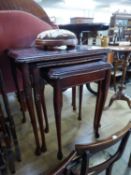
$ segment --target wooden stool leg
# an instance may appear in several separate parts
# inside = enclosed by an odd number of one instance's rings
[[[79,120],[83,119],[81,118],[82,114],[81,110],[82,106],[82,102],[83,92],[83,85],[82,85],[80,86],[79,87],[79,109],[78,120]]]
[[[53,99],[54,105],[55,118],[56,126],[57,136],[58,146],[58,150],[57,157],[60,161],[63,157],[62,149],[61,136],[61,118],[62,102],[62,91],[58,85],[55,87],[54,88],[54,95]]]

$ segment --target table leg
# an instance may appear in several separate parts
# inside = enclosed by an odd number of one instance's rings
[[[129,54],[128,52],[124,54],[125,58],[124,57],[123,61],[122,65],[123,63],[122,68],[122,76],[120,84],[118,88],[118,91],[112,96],[108,105],[107,108],[109,108],[115,100],[121,100],[126,101],[130,109],[131,109],[131,102],[130,98],[126,95],[124,91],[126,87],[125,86],[125,80],[126,76],[127,68],[129,61]]]
[[[35,115],[33,102],[32,93],[32,89],[30,79],[30,75],[29,68],[27,64],[22,64],[21,67],[22,74],[23,78],[23,82],[25,87],[24,87],[27,103],[27,104],[29,112],[32,125],[35,138],[36,146],[35,154],[38,155],[42,154],[41,153],[41,150],[40,145],[38,133],[36,120]]]
[[[22,121],[23,123],[27,121],[26,120],[25,112],[27,109],[26,101],[24,91],[21,91],[19,87],[19,83],[17,82],[19,82],[18,78],[18,74],[17,76],[18,72],[16,66],[13,60],[11,59],[10,58],[11,68],[12,74],[13,76],[14,84],[16,88],[17,92],[17,98],[20,104],[20,108],[23,116]]]
[[[98,82],[98,93],[96,102],[96,106],[94,120],[94,129],[96,138],[99,137],[99,133],[98,129],[99,131],[100,124],[102,113],[105,103],[109,87],[110,81],[110,70],[106,71],[105,72],[105,79]]]
[[[63,157],[62,149],[61,132],[61,118],[62,102],[63,101],[62,98],[63,98],[62,95],[62,91],[59,86],[60,85],[56,85],[56,87],[54,87],[54,95],[53,99],[54,105],[55,118],[56,126],[57,137],[58,145],[58,150],[57,157],[60,161]]]
[[[48,119],[46,106],[45,101],[45,94],[44,96],[45,88],[45,83],[43,79],[41,79],[40,86],[41,86],[40,91],[41,98],[41,102],[43,110],[45,122],[45,133],[48,133],[49,131],[49,124]]]
[[[41,105],[41,83],[40,79],[39,68],[38,70],[35,66],[34,68],[33,66],[32,71],[33,86],[34,90],[34,96],[36,108],[38,119],[40,129],[42,144],[41,151],[44,152],[47,150],[46,146],[45,137],[44,130],[43,119]],[[45,109],[46,111],[46,108],[44,105]]]

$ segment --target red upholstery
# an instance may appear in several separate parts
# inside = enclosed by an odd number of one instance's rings
[[[36,17],[28,13],[23,11],[11,10],[2,10],[4,11],[0,11],[0,54],[1,52],[0,57],[0,68],[2,72],[3,76],[5,82],[6,92],[10,92],[15,91],[15,87],[14,86],[12,77],[11,72],[9,60],[5,55],[4,57],[2,52],[2,51],[12,48],[21,48],[28,47],[32,46],[37,35],[39,33],[45,30],[48,30],[53,28],[52,26]],[[19,75],[19,82],[21,82],[21,78]],[[20,84],[21,89],[22,88],[22,84]]]
[[[52,28],[49,24],[30,14],[26,12],[21,11],[17,11],[13,10],[15,11],[0,11],[0,51],[6,49],[6,48],[27,47],[31,46],[32,43],[36,37],[37,34],[45,30],[53,29]]]

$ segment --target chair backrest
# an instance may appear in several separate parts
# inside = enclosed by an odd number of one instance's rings
[[[23,47],[30,47],[32,44],[38,33],[39,33],[46,30],[52,29],[52,26],[45,22],[41,20],[35,16],[26,12],[14,10],[10,10],[8,11],[0,11],[0,39],[1,37],[0,44],[0,52],[3,48],[4,49]]]
[[[3,28],[3,25],[0,21],[0,36],[1,38],[0,42],[0,67],[5,81],[6,92],[12,92],[16,90],[12,79],[9,59],[7,58],[6,54],[2,53],[1,52],[2,51],[6,49],[8,49],[12,47],[15,48],[20,47],[30,47],[35,38],[38,33],[47,29],[53,28],[57,28],[50,20],[44,9],[40,6],[33,0],[5,0],[7,1],[0,0],[0,9],[1,13],[0,13],[1,19],[2,18],[4,18],[2,21],[5,23]],[[18,74],[20,87],[22,90],[22,79],[20,73]],[[3,15],[5,15],[6,11],[12,15],[8,18],[6,18],[10,15],[8,13],[6,17]],[[23,11],[28,12],[28,17],[27,16],[27,13],[23,14],[22,10]],[[17,14],[15,14],[19,12],[14,12],[14,10],[17,10],[21,13]],[[17,18],[16,21],[12,18]],[[21,21],[19,21],[19,16],[21,19]],[[38,17],[37,20],[34,16]],[[6,27],[6,33],[4,30]],[[18,25],[16,24],[20,24],[20,26]],[[1,14],[2,13],[4,13],[5,14]],[[39,20],[42,19],[41,21]]]
[[[1,51],[0,58],[0,68],[2,72],[3,76],[3,78],[5,81],[5,87],[7,87],[6,92],[10,92],[14,91],[15,86],[14,86],[11,72],[10,63],[8,58],[3,52],[4,50],[12,48],[18,48],[31,47],[38,33],[39,33],[46,30],[52,29],[52,26],[33,15],[23,11],[11,10],[3,10],[1,11],[0,12],[0,53]]]
[[[114,164],[122,155],[129,137],[131,130],[131,123],[130,121],[126,127],[125,127],[120,131],[114,134],[108,138],[89,144],[79,144],[75,145],[75,149],[61,164],[57,169],[49,174],[50,175],[92,175],[94,174],[95,175],[105,170],[109,173],[107,174],[111,174],[111,170]],[[93,155],[108,148],[116,144],[120,144],[119,145],[115,153],[111,155],[108,159],[101,163],[90,167],[89,165],[90,159]]]

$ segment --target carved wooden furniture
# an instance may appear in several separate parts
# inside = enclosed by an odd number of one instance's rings
[[[75,150],[71,152],[69,156],[64,160],[56,170],[48,174],[51,175],[82,175],[91,174],[93,175],[98,174],[105,170],[106,170],[106,175],[111,175],[111,172],[114,165],[121,157],[126,147],[127,142],[130,135],[131,129],[131,122],[129,122],[127,126],[122,129],[122,130],[103,140],[100,140],[90,144],[79,144],[75,145]],[[114,145],[119,143],[118,149],[117,149],[115,153],[111,153],[111,154],[107,159],[102,162],[96,164],[91,166],[90,163],[89,165],[91,159],[95,154],[105,150],[105,149],[110,148]]]
[[[58,152],[57,156],[60,160],[62,158],[62,154],[61,137],[61,121],[62,101],[62,90],[70,87],[74,87],[79,85],[81,89],[83,86],[83,84],[93,81],[98,81],[99,85],[98,84],[99,88],[101,88],[103,79],[105,84],[109,85],[108,82],[110,75],[109,76],[111,66],[107,63],[104,61],[95,61],[97,62],[86,63],[77,65],[60,67],[56,68],[52,68],[45,72],[43,71],[41,74],[41,75],[47,82],[53,86],[54,92],[54,109],[55,113],[56,125],[58,141]],[[97,125],[100,121],[100,117],[98,120],[96,119],[93,120],[97,123],[94,123],[94,126],[96,137],[98,136],[98,132],[96,128],[98,127]],[[80,111],[79,118],[77,119],[81,120],[81,106],[83,105],[79,104],[80,108],[79,113]],[[107,89],[106,85],[103,90],[104,91],[106,91],[106,87]],[[97,108],[100,108],[101,104],[98,102],[99,103],[99,107]],[[105,82],[105,78],[106,76],[106,80]],[[82,95],[81,93],[81,97],[82,99]],[[102,91],[102,90],[103,89],[99,90]]]
[[[110,107],[115,100],[123,100],[127,102],[130,109],[131,107],[131,101],[129,97],[124,93],[124,89],[126,88],[125,83],[126,75],[127,67],[129,64],[130,57],[131,53],[131,47],[129,46],[124,46],[126,47],[120,46],[116,46],[118,47],[113,46],[115,47],[111,47],[109,48],[113,51],[111,52],[114,52],[114,61],[116,58],[117,63],[114,64],[116,64],[114,70],[115,68],[115,73],[118,65],[119,64],[123,65],[122,66],[122,76],[120,84],[118,87],[118,91],[116,91],[114,95],[111,97],[108,107]]]
[[[84,83],[85,81],[89,82],[97,80],[99,81],[99,85],[98,92],[96,107],[94,121],[94,126],[95,134],[98,138],[99,135],[98,130],[100,123],[101,116],[107,93],[109,85],[110,77],[110,70],[111,66],[105,61],[106,59],[108,50],[104,49],[105,48],[93,47],[82,46],[78,46],[74,49],[70,50],[64,50],[44,51],[36,48],[20,49],[15,49],[10,51],[9,54],[10,58],[12,61],[14,66],[13,69],[19,68],[22,73],[26,96],[28,104],[30,107],[30,111],[33,117],[34,115],[33,103],[32,94],[32,89],[30,77],[32,77],[33,85],[35,93],[36,103],[36,107],[39,112],[39,116],[40,124],[43,124],[42,120],[41,101],[41,89],[40,91],[41,84],[41,80],[39,72],[40,69],[45,69],[57,66],[65,66],[69,65],[86,63],[90,63],[89,70],[87,70],[85,78],[84,75],[83,77],[81,71],[81,79],[77,78],[75,73],[74,77],[74,79],[72,75],[72,80],[68,82],[67,87],[69,86],[80,85]],[[60,158],[62,157],[61,146],[61,115],[56,113],[56,120],[58,143],[59,147],[58,156]],[[92,67],[95,69],[92,69],[91,63],[95,65],[95,63],[95,62],[100,63],[100,69],[98,70],[96,66]],[[60,98],[56,100],[58,101],[56,108],[57,107],[61,106]],[[43,141],[42,144],[42,149],[46,149]],[[40,150],[40,146],[37,142],[37,150]],[[41,126],[40,129],[41,134],[44,134]],[[34,129],[35,135],[37,135],[37,131],[38,130]],[[101,67],[101,64],[103,64],[103,67]],[[69,75],[71,76],[71,71]],[[76,80],[78,80],[79,79],[78,83]],[[60,109],[57,110],[60,112]],[[58,91],[59,93],[62,91]],[[97,69],[97,71],[94,70]],[[33,119],[32,122],[34,122]],[[91,74],[92,76],[89,75]]]

